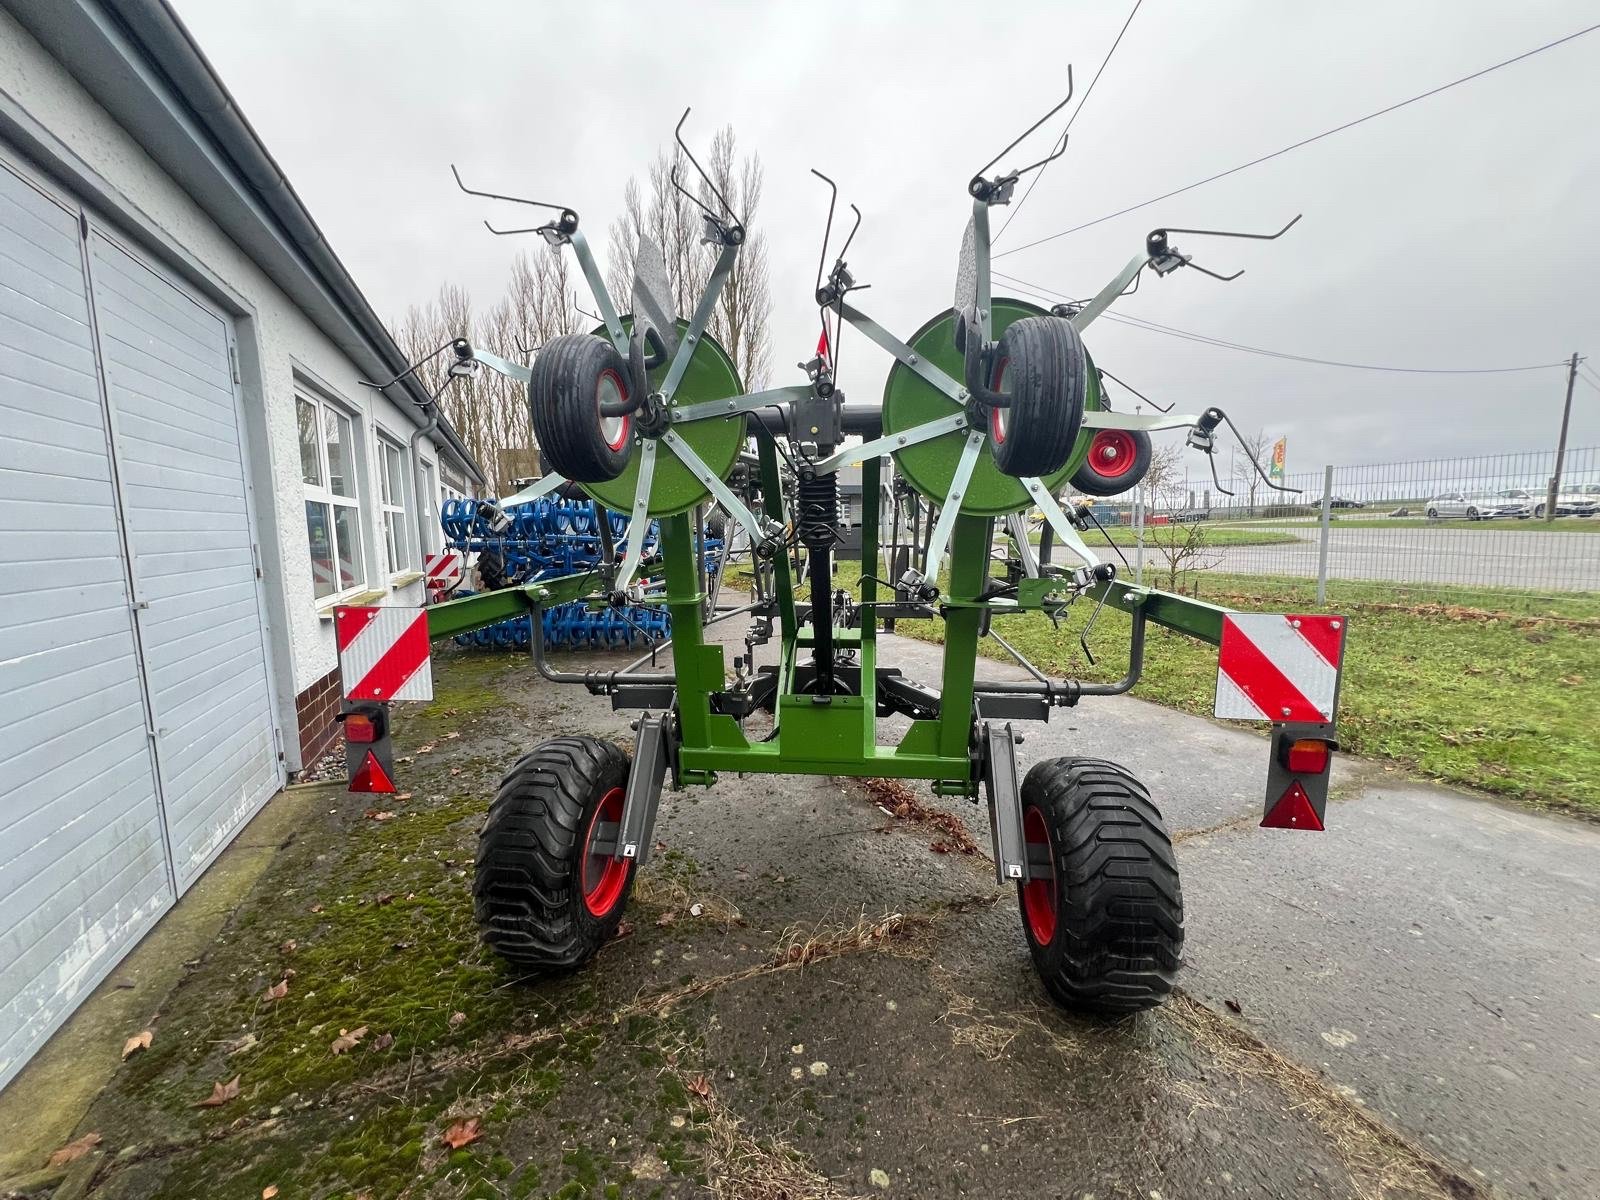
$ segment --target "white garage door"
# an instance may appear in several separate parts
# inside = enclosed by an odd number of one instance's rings
[[[157,762],[178,889],[181,893],[279,784],[256,568],[234,388],[228,323],[97,232],[89,237],[92,289],[121,490],[137,616],[156,737]]]
[[[35,186],[0,161],[0,698],[0,1087],[128,950],[280,782],[226,321],[86,225],[72,204]]]

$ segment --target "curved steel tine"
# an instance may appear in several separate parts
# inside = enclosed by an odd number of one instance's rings
[[[1301,494],[1304,490],[1274,483],[1257,462],[1246,440],[1227,414],[1223,411],[1223,419],[1240,443],[1247,452],[1245,457],[1249,460],[1256,473],[1269,488],[1283,492],[1295,494]]]
[[[1162,413],[1170,412],[1175,405],[1171,404],[1164,407],[1158,404],[1118,377],[1105,368],[1097,367],[1097,369],[1102,376],[1109,377],[1136,396],[1142,401],[1149,404]]]
[[[976,177],[981,177],[997,162],[1028,136],[1063,108],[1072,98],[1074,89],[1072,64],[1068,63],[1068,81],[1069,89],[1065,98],[1036,121],[1032,125],[997,154],[976,173]],[[1059,156],[1059,152],[1051,157]]]
[[[488,198],[552,209],[558,211],[571,211],[564,205],[527,198],[494,193],[470,188],[464,183],[456,166],[452,163],[450,167],[458,187],[467,194],[484,198]]]
[[[1244,274],[1244,268],[1228,275],[1223,275],[1203,267],[1192,261],[1188,261],[1184,265],[1224,282],[1235,280]]]
[[[1211,471],[1216,489],[1221,494],[1232,497],[1236,493],[1221,486],[1217,470],[1214,451],[1207,451],[1206,455],[1210,464]]]
[[[810,168],[812,174],[823,180],[830,188],[830,201],[825,226],[825,230],[816,278],[816,290],[820,291],[824,268],[826,261],[828,244],[831,237],[831,227],[837,199],[837,185],[832,179],[814,168]]]
[[[549,225],[514,229],[500,229],[493,226],[486,218],[483,223],[489,231],[497,236],[506,236],[533,233],[539,233],[550,227]]]
[[[676,164],[669,170],[669,181],[675,190],[693,203],[705,216],[714,220],[718,219],[713,211],[698,197],[682,186],[678,180],[678,169]]]
[[[851,202],[850,207],[855,216],[855,222],[838,256],[841,260],[847,252],[854,237],[862,222],[862,213],[855,204]],[[871,285],[859,285],[863,288]]]
[[[722,206],[725,215],[737,225],[744,224],[735,215],[727,199],[702,167],[682,139],[681,130],[691,111],[687,106],[674,131],[675,140],[703,180]]]
[[[1153,232],[1165,234],[1175,233],[1257,240],[1275,240],[1283,235],[1303,218],[1303,213],[1295,215],[1281,230],[1268,234],[1260,234],[1210,229],[1163,227]]]

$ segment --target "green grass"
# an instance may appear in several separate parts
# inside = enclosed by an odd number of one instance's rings
[[[1430,521],[1421,516],[1410,518],[1367,517],[1335,513],[1330,515],[1333,522],[1343,528],[1378,529],[1466,529],[1481,531],[1510,529],[1520,532],[1574,532],[1600,533],[1600,518],[1562,517],[1548,523],[1542,520],[1500,518],[1482,521],[1470,521],[1463,519],[1446,519]],[[1305,530],[1320,525],[1319,517],[1288,519],[1280,517],[1253,519],[1238,517],[1213,527],[1218,533],[1224,530],[1253,531],[1277,528]]]
[[[1201,525],[1205,546],[1257,546],[1295,543],[1302,540],[1286,530],[1254,528],[1237,528]],[[1137,545],[1135,530],[1129,526],[1105,526],[1106,531],[1114,545],[1130,547]],[[1082,535],[1091,546],[1097,543],[1104,545],[1104,540],[1098,532],[1092,528]],[[1160,536],[1159,527],[1155,527],[1147,536],[1145,544],[1150,545],[1153,539]],[[1034,545],[1041,543],[1039,534],[1029,534],[1029,541]]]
[[[1348,616],[1350,625],[1338,722],[1344,750],[1395,763],[1424,778],[1477,789],[1534,806],[1600,817],[1600,595],[1590,593],[1554,599],[1511,590],[1476,590],[1468,603],[1439,603],[1436,587],[1332,582],[1326,609]],[[1101,614],[1091,645],[1099,662],[1086,664],[1077,643],[1090,606],[1076,606],[1058,631],[1039,613],[996,618],[996,628],[1049,675],[1113,681],[1125,673],[1130,619],[1108,606]],[[1215,700],[1216,648],[1153,626],[1147,640],[1144,676],[1133,695],[1208,716]],[[1199,576],[1203,599],[1243,611],[1317,612],[1309,581],[1209,573]],[[896,631],[936,643],[943,638],[941,621],[900,621]],[[838,583],[853,590],[859,573],[856,563],[840,563]],[[1010,661],[1000,646],[989,640],[979,644],[985,656]]]

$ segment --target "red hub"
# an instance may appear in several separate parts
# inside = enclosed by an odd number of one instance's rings
[[[1117,429],[1103,429],[1096,432],[1091,442],[1088,454],[1088,465],[1100,478],[1115,479],[1128,474],[1136,463],[1138,454],[1135,440],[1129,431]]]
[[[1004,408],[992,408],[990,420],[992,439],[996,445],[1006,442],[1006,435],[1008,410]],[[999,392],[1003,391],[1003,381],[1010,359],[1001,359],[996,367],[990,387],[992,391]]]
[[[1029,932],[1034,942],[1041,947],[1051,945],[1056,931],[1058,905],[1053,854],[1048,830],[1042,811],[1036,807],[1028,807],[1024,814],[1024,837],[1029,850],[1029,871],[1032,876],[1022,887],[1022,908]],[[1042,875],[1032,863],[1045,856],[1051,862]],[[1036,847],[1042,847],[1045,852],[1043,856],[1030,852]]]
[[[594,917],[603,918],[615,908],[621,897],[628,875],[628,861],[592,849],[596,830],[602,822],[620,824],[624,799],[624,789],[617,787],[610,790],[601,800],[590,820],[584,837],[582,879],[585,906]]]
[[[626,399],[628,394],[626,385],[618,373],[608,369],[600,374],[596,397],[597,406]],[[620,450],[626,442],[630,431],[630,420],[629,416],[607,417],[601,415],[602,435],[606,437],[608,447],[613,451]]]

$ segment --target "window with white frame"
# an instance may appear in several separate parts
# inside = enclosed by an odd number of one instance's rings
[[[386,536],[387,569],[391,576],[413,569],[413,543],[406,506],[405,451],[398,445],[381,436],[378,442],[379,454],[381,505]]]
[[[321,599],[355,590],[365,585],[358,478],[356,433],[351,416],[333,404],[305,395],[295,396],[302,475],[305,486],[306,519],[315,598]]]

